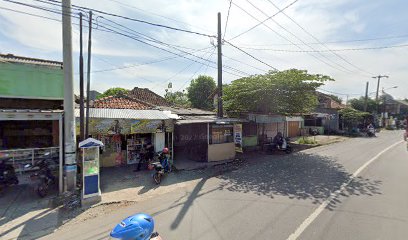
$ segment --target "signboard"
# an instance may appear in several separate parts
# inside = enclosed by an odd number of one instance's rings
[[[63,71],[61,67],[55,67],[32,64],[10,63],[4,63],[0,62],[0,97],[36,99],[62,100],[64,92],[64,82]]]
[[[238,152],[242,153],[243,152],[242,145],[242,124],[234,124],[234,135],[235,151]]]

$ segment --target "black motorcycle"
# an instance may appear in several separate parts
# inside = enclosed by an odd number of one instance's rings
[[[49,152],[48,154],[46,153],[44,158],[39,160],[34,163],[34,165],[28,164],[24,167],[32,169],[38,167],[38,171],[37,171],[30,175],[30,180],[38,182],[35,189],[38,195],[42,198],[46,196],[47,196],[49,187],[54,184],[56,183],[56,179],[53,175],[49,167],[49,164],[47,160],[47,156],[49,156]]]
[[[7,161],[11,160],[9,159],[4,159],[0,160],[0,189],[2,189],[8,186],[12,185],[16,185],[20,182],[19,181],[15,172],[14,166],[10,164],[7,164]]]
[[[287,153],[285,154],[289,154],[293,152],[293,149],[290,143],[290,138],[286,137],[287,138],[282,138],[282,143],[280,146],[278,143],[274,143],[268,144],[267,151],[267,153],[272,154],[272,153],[281,151]]]

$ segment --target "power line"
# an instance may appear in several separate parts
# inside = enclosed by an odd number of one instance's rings
[[[299,41],[303,43],[305,43],[305,41],[292,32],[287,29],[276,21],[277,20],[271,19],[273,22],[286,32],[293,36],[295,38]],[[345,70],[341,70],[339,69],[337,70],[343,71],[347,73],[352,71],[348,69],[342,65],[338,63],[333,61],[324,55],[318,52],[318,56],[319,55],[330,62],[344,69]],[[269,16],[264,11],[252,3],[248,0],[246,0],[249,4],[266,16]],[[307,46],[313,50],[317,50],[312,47],[313,46],[308,45]],[[299,46],[296,47],[300,48]]]
[[[339,58],[351,66],[365,73],[372,75],[372,73],[366,71],[358,66],[357,66],[346,59],[335,52],[330,50],[330,48],[329,48],[316,37],[308,31],[291,17],[287,15],[287,14],[283,12],[283,15],[290,19],[292,22],[305,32],[314,39],[314,40],[318,42],[332,53]],[[266,0],[269,2],[277,9],[279,10],[279,7],[270,0]]]
[[[189,60],[195,62],[200,63],[202,63],[194,59],[189,58],[178,53],[176,53],[155,45],[141,40],[135,37],[136,36],[131,36],[111,29],[104,26],[100,26],[102,27],[96,30],[101,31],[112,33],[130,38],[134,40],[150,46],[167,52]],[[52,10],[45,8],[33,5],[17,2],[10,0],[4,0],[2,1],[7,1],[13,3],[29,7],[46,11],[51,12],[57,14],[62,14],[56,10]],[[225,67],[236,72],[242,73],[245,75],[250,75],[244,72],[229,66],[223,66]],[[171,47],[176,49],[179,51],[197,58],[201,58],[191,53],[173,47]],[[239,77],[243,77],[240,75],[238,75],[234,73],[224,70],[223,72]],[[77,16],[73,15],[71,15],[72,17],[77,18]],[[212,68],[216,68],[217,67],[211,66]],[[167,47],[170,44],[166,44]],[[211,63],[215,64],[215,61]],[[35,1],[39,1],[41,0],[37,0]],[[201,60],[205,60],[207,59],[203,59]]]
[[[281,13],[288,8],[297,2],[299,0],[296,0],[294,1],[273,15],[268,17],[264,20],[259,22],[259,23],[243,32],[237,35],[230,39],[229,39],[230,41],[239,37],[247,33],[252,30],[261,25],[270,19],[274,17],[280,13]],[[242,10],[244,10],[236,4],[235,3],[233,4]]]
[[[239,60],[229,57],[224,54],[222,54],[222,56],[228,59],[242,64],[248,66],[257,70],[259,70],[263,72],[268,72],[266,71],[265,70],[251,65]]]
[[[165,16],[149,11],[148,11],[144,9],[139,8],[133,5],[127,4],[120,1],[114,0],[107,0],[113,2],[114,2],[120,5],[134,9],[135,9],[143,13],[147,13],[156,16],[166,19],[183,24],[184,25],[193,27],[198,28],[205,31],[210,31],[207,29],[205,29],[201,27],[190,24],[186,22],[181,21],[176,19]]]
[[[263,48],[257,48],[245,47],[241,46],[242,48],[255,50],[264,51],[268,51],[285,52],[304,53],[311,53],[318,52],[322,53],[327,52],[332,52],[351,51],[358,51],[369,50],[384,49],[393,48],[408,47],[408,44],[403,44],[401,45],[381,46],[376,47],[372,47],[352,48],[335,49],[325,50],[297,50],[283,49]]]
[[[327,90],[320,88],[318,88],[318,90],[329,93],[338,95],[349,96],[359,96],[363,94],[350,93],[348,94],[340,93],[336,92]]]
[[[234,0],[230,0],[228,11],[225,25],[223,38],[222,39],[224,40],[226,33],[228,22],[231,8],[232,4],[232,1]]]
[[[326,41],[321,43],[317,42],[309,42],[305,44],[296,44],[297,45],[321,45],[322,43],[325,44],[341,43],[360,42],[371,41],[382,40],[395,39],[404,38],[408,38],[408,35],[397,35],[399,36],[394,36],[382,37],[374,38],[358,39],[342,40],[330,41]],[[294,44],[288,43],[276,43],[272,44],[241,44],[241,46],[257,46],[261,47],[276,46],[290,46],[294,45]]]
[[[283,39],[284,39],[289,42],[296,46],[298,48],[302,50],[303,50],[300,46],[281,34],[276,31],[265,23],[260,20],[256,17],[251,14],[243,8],[238,5],[235,3],[233,3],[235,6],[239,8],[248,15],[252,18],[261,23],[270,30]],[[341,69],[318,57],[310,53],[310,56],[332,68],[347,73],[351,73],[351,71],[347,69],[346,70],[342,69]],[[325,56],[320,53],[319,54],[320,56],[332,62],[334,62]],[[306,44],[303,40],[299,38],[295,35],[292,33],[290,34],[292,34],[299,40],[305,44]],[[267,14],[255,6],[255,7],[265,15],[267,16]],[[285,31],[287,31],[286,29],[282,27]],[[280,24],[278,23],[277,23],[278,25]]]
[[[115,17],[124,19],[153,26],[157,27],[164,28],[176,31],[198,35],[213,38],[215,37],[215,35],[211,35],[194,31],[190,31],[190,30],[173,27],[161,24],[150,22],[148,21],[130,17],[124,16],[118,14],[110,13],[96,9],[81,6],[75,5],[71,5],[75,8],[77,8],[95,12],[97,13]],[[61,2],[53,0],[47,0],[45,1],[61,4]],[[42,1],[40,0],[34,0],[37,1]]]
[[[242,52],[247,55],[259,62],[273,69],[274,70],[278,70],[278,69],[263,61],[255,57],[249,53],[236,46],[228,41],[224,40],[224,42],[225,42],[231,46]]]

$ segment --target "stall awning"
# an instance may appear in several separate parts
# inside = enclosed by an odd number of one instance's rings
[[[89,114],[90,118],[116,119],[133,119],[156,120],[164,120],[173,119],[173,116],[169,114],[162,111],[156,110],[144,110],[122,109],[113,109],[93,108],[89,108]],[[75,117],[80,118],[80,113],[79,109],[75,109]],[[85,110],[85,116],[86,114],[86,108]]]
[[[79,148],[83,148],[98,147],[102,147],[105,145],[102,142],[93,138],[89,138],[79,143]]]

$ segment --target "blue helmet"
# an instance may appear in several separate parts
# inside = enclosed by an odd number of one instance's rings
[[[154,222],[153,218],[149,215],[142,213],[140,213],[129,217],[125,219],[112,230],[110,234],[111,237],[120,239],[125,240],[149,240],[154,230]]]

